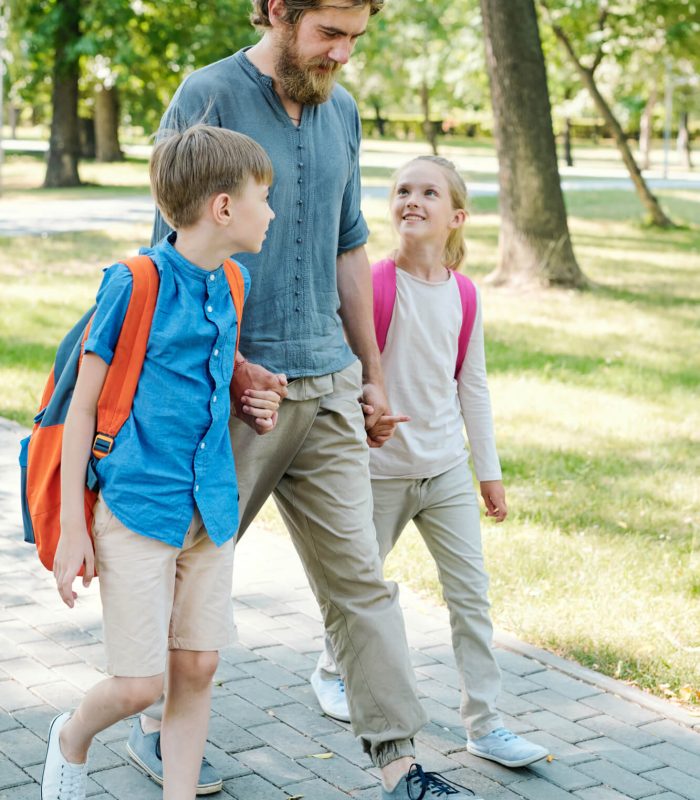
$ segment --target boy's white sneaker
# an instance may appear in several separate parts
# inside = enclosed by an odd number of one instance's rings
[[[350,722],[350,716],[344,682],[340,677],[324,680],[318,666],[311,675],[310,682],[322,710],[326,715],[335,719],[346,722]]]
[[[59,738],[61,730],[71,716],[69,712],[65,712],[53,718],[49,730],[46,757],[42,776],[41,789],[41,800],[85,800],[86,794],[87,763],[83,764],[71,764],[64,757],[61,751]]]
[[[549,751],[544,747],[529,741],[505,728],[497,728],[486,736],[476,739],[469,739],[467,745],[468,752],[474,755],[491,760],[510,768],[526,766],[549,755]]]

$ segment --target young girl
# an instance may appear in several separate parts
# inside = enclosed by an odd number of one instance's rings
[[[505,729],[495,704],[500,688],[500,672],[492,650],[492,632],[480,532],[480,513],[463,438],[464,423],[487,515],[502,523],[508,513],[495,442],[486,374],[481,306],[478,293],[471,282],[455,272],[465,257],[463,229],[466,218],[466,186],[452,163],[443,158],[427,156],[412,160],[398,171],[390,202],[392,220],[400,241],[394,257],[374,265],[375,318],[382,361],[390,409],[400,409],[403,416],[385,416],[369,431],[375,523],[381,558],[385,559],[409,521],[414,521],[434,559],[450,614],[454,654],[464,688],[461,711],[467,731],[469,752],[511,767],[521,767],[547,756],[547,750]],[[342,690],[342,681],[321,680],[333,672],[328,654],[324,654],[312,679],[315,688]],[[471,323],[471,333],[461,366],[460,338],[463,344]],[[391,323],[386,327],[388,302]],[[395,271],[395,298],[391,309]]]

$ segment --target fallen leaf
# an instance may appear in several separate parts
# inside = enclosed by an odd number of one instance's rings
[[[331,752],[327,752],[329,753],[312,754],[311,757],[319,759],[329,759],[333,757],[335,755]]]
[[[556,758],[551,754],[546,757],[546,761],[549,763],[550,763]]]

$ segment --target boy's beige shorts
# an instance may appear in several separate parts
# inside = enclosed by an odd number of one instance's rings
[[[233,555],[233,539],[218,548],[211,540],[196,509],[182,547],[177,548],[131,531],[114,516],[100,495],[96,504],[93,531],[103,613],[104,642],[107,655],[107,670],[111,675],[123,677],[143,677],[161,674],[165,671],[168,650],[218,651],[231,643],[235,634],[231,602]]]

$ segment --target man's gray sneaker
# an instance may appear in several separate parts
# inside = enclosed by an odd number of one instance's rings
[[[139,717],[134,723],[126,747],[127,752],[131,759],[140,767],[159,785],[163,786],[163,767],[160,744],[160,732],[144,734]],[[206,795],[218,792],[222,789],[223,783],[221,778],[207,760],[203,758],[196,790],[196,795]]]
[[[61,750],[59,738],[61,730],[70,717],[70,713],[66,712],[57,716],[52,720],[49,730],[46,756],[41,781],[41,800],[85,800],[86,792],[87,764],[72,764],[65,759]]]
[[[438,773],[432,772],[424,772],[419,764],[414,763],[407,774],[399,782],[393,791],[389,792],[382,787],[382,800],[483,800],[475,796],[474,792],[469,789],[456,784],[448,780]]]

